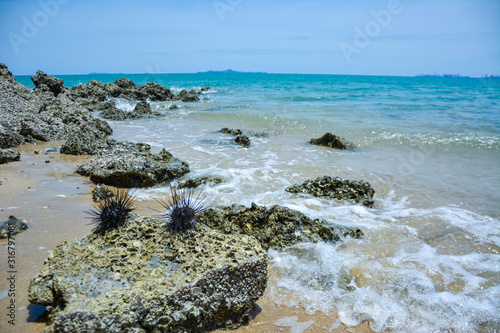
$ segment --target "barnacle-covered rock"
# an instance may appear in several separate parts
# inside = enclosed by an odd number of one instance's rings
[[[186,180],[182,182],[180,182],[178,187],[179,189],[184,188],[195,188],[200,186],[200,185],[209,183],[218,184],[222,183],[223,179],[222,177],[216,176],[204,176],[200,177]]]
[[[102,184],[97,184],[97,185],[92,192],[92,198],[94,202],[99,202],[107,198],[110,198],[114,196],[114,195],[113,191],[109,189],[106,185]]]
[[[11,215],[8,219],[2,222],[0,222],[0,239],[11,238],[16,235],[28,229],[28,225],[25,220],[23,221],[22,221]]]
[[[374,203],[373,197],[375,192],[369,183],[364,181],[345,180],[338,177],[323,176],[318,178],[315,180],[306,180],[303,184],[287,187],[286,190],[291,193],[301,193],[310,194],[317,197],[328,197],[333,199],[346,200],[351,200],[357,203],[361,203],[365,206],[369,207],[373,207]]]
[[[46,332],[200,332],[221,329],[233,329],[248,322],[256,301],[263,293],[267,284],[267,255],[255,238],[241,235],[225,235],[200,224],[193,229],[181,234],[170,232],[161,221],[146,217],[131,217],[121,226],[102,234],[91,233],[79,239],[62,242],[51,253],[40,271],[31,281],[29,287],[29,301],[47,307],[50,316]]]
[[[247,136],[243,135],[239,135],[235,138],[235,142],[240,145],[244,147],[249,147],[251,145],[251,141],[250,140]]]
[[[19,161],[21,156],[22,155],[18,152],[11,149],[1,149],[0,147],[0,164],[2,164],[14,161]]]
[[[132,188],[133,187],[145,187],[152,186],[159,183],[170,181],[183,175],[189,172],[189,165],[185,162],[173,157],[169,152],[164,149],[159,154],[153,154],[149,152],[132,152],[126,149],[125,150],[115,149],[108,153],[103,153],[88,163],[78,167],[77,173],[85,176],[89,176],[91,181],[95,183],[101,183],[118,187]]]
[[[348,141],[344,138],[341,136],[339,136],[329,133],[324,134],[321,138],[315,139],[311,139],[310,142],[312,144],[332,147],[333,148],[345,150],[343,149],[355,149],[356,147],[354,143]]]
[[[302,213],[282,206],[274,205],[268,208],[252,203],[250,208],[240,205],[234,205],[226,207],[216,207],[209,209],[201,215],[200,221],[205,223],[212,228],[216,229],[228,234],[236,233],[254,236],[259,240],[263,248],[267,250],[268,248],[280,249],[305,241],[317,242],[324,241],[337,241],[348,236],[359,238],[363,235],[362,230],[348,228],[317,219],[313,220]]]

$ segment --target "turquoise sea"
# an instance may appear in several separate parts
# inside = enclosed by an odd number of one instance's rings
[[[59,76],[69,87],[95,79],[107,83],[126,76],[139,85],[154,81],[175,91],[211,86],[201,97],[209,99],[194,103],[178,103],[182,108],[169,111],[170,102],[153,102],[152,106],[165,115],[159,119],[110,121],[116,139],[150,143],[155,152],[164,147],[175,156],[189,163],[192,176],[215,175],[224,177],[224,183],[204,187],[214,204],[281,205],[301,211],[310,217],[324,219],[333,223],[361,228],[365,234],[362,239],[349,239],[337,244],[307,243],[280,251],[269,250],[271,268],[280,273],[269,285],[275,304],[303,308],[309,314],[322,313],[333,316],[333,329],[342,323],[350,327],[367,321],[373,331],[418,332],[500,332],[500,79],[269,74],[96,74],[92,75]],[[284,191],[285,187],[325,175],[368,181],[376,191],[374,209],[348,202],[295,195]],[[342,151],[308,144],[309,139],[319,137],[327,132],[342,136],[359,146],[353,151]],[[223,127],[242,129],[250,137],[251,146],[247,149],[234,144],[234,136],[217,132]],[[161,197],[168,193],[168,188],[156,187],[136,191],[137,198]],[[131,111],[135,104],[118,99],[117,106]],[[341,288],[339,282],[346,275],[352,287],[349,291]],[[29,77],[18,76],[17,80],[32,88]],[[268,136],[256,136],[263,131]]]

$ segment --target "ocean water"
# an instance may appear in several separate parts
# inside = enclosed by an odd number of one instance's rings
[[[350,327],[367,322],[373,331],[416,332],[500,332],[500,80],[491,79],[259,74],[172,74],[116,75],[96,74],[61,77],[69,87],[95,79],[106,83],[127,76],[139,85],[153,80],[173,90],[211,88],[200,97],[209,99],[194,103],[175,102],[181,108],[169,111],[170,102],[153,102],[152,107],[165,115],[159,119],[110,121],[116,139],[149,143],[155,152],[165,148],[177,157],[188,162],[191,169],[190,177],[215,175],[224,177],[224,183],[204,185],[203,191],[212,197],[213,204],[273,205],[277,204],[298,210],[313,218],[324,219],[332,223],[361,228],[365,234],[362,239],[346,239],[339,243],[305,243],[280,251],[270,250],[268,254],[277,276],[269,286],[273,300],[276,304],[302,308],[309,314],[324,313],[336,319],[335,327],[342,323]],[[349,202],[291,194],[284,191],[285,187],[325,175],[368,181],[376,191],[374,209]],[[353,151],[343,151],[312,145],[307,142],[327,132],[342,136],[359,146]],[[251,147],[245,148],[235,145],[233,136],[217,132],[223,127],[240,128],[251,140]],[[169,191],[164,186],[136,191],[138,199],[164,196]],[[130,111],[135,103],[117,99],[117,106]],[[29,77],[17,77],[18,81],[32,87]]]

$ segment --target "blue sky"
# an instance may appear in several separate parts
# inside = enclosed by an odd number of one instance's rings
[[[187,73],[212,70],[260,71],[278,73],[305,73],[373,75],[415,75],[423,73],[447,73],[473,76],[500,75],[500,0],[314,0],[310,1],[282,0],[186,0],[182,1],[82,0],[0,0],[0,62],[4,62],[15,75],[33,74],[39,69],[51,74],[83,74],[93,72],[126,73]]]

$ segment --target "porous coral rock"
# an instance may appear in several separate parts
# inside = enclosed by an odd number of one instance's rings
[[[254,236],[260,241],[263,248],[267,249],[271,248],[280,249],[305,241],[317,242],[324,241],[338,241],[348,236],[359,238],[363,235],[362,231],[358,229],[353,229],[329,223],[323,220],[312,219],[300,212],[295,210],[280,206],[274,205],[268,208],[252,203],[251,207],[247,207],[235,204],[231,206],[223,207],[216,207],[209,209],[201,215],[200,220],[212,228],[216,229],[229,234],[236,233]]]
[[[32,303],[47,306],[49,322],[45,332],[201,332],[219,329],[232,329],[248,322],[256,301],[264,292],[267,282],[267,255],[255,238],[241,235],[225,235],[200,224],[194,229],[181,234],[169,232],[161,221],[146,217],[130,217],[121,227],[107,231],[102,235],[92,233],[79,239],[62,242],[51,253],[40,271],[31,281],[29,287],[29,299]]]
[[[287,187],[286,190],[291,193],[299,193],[310,194],[317,197],[328,197],[333,199],[346,200],[351,200],[357,203],[361,203],[365,206],[369,207],[373,207],[374,203],[373,197],[375,192],[369,183],[364,181],[346,180],[336,177],[325,176],[317,178],[316,180],[306,180],[303,184]]]

